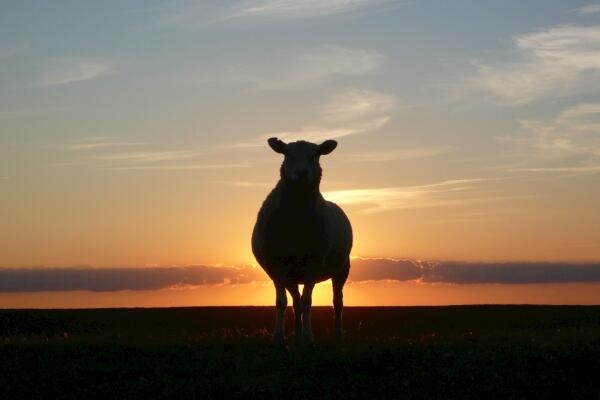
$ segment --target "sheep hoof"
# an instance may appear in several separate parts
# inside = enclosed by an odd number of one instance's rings
[[[314,343],[314,339],[312,334],[304,334],[302,337],[302,343],[305,345],[311,345]]]
[[[274,346],[279,347],[284,347],[285,345],[285,340],[283,335],[281,334],[274,334],[271,342]]]

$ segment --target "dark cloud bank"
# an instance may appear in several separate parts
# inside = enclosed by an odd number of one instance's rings
[[[8,293],[27,292],[82,290],[104,292],[126,290],[154,290],[180,286],[189,286],[223,284],[238,284],[269,281],[266,275],[260,268],[245,267],[171,266],[165,267],[82,268],[0,268],[0,292]],[[428,283],[483,284],[493,283],[500,284],[510,284],[600,282],[600,263],[558,263],[524,262],[490,263],[440,262],[382,259],[354,259],[349,280],[353,282],[386,280],[397,281],[419,280]]]
[[[482,284],[522,284],[545,283],[585,283],[600,282],[600,263],[536,262],[467,262],[445,261],[440,262],[384,259],[362,259],[354,262],[350,278],[358,281],[365,280],[412,280],[417,279],[427,283]]]
[[[262,281],[266,279],[266,275],[257,268],[210,267],[204,266],[175,266],[171,267],[126,267],[104,268],[60,268],[0,269],[0,292],[29,292],[83,290],[101,292],[125,290],[157,290],[176,286],[247,283],[254,281]]]

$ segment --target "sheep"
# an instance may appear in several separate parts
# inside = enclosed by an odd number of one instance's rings
[[[275,152],[285,155],[280,170],[280,179],[263,203],[258,214],[252,235],[252,251],[257,261],[273,281],[276,292],[276,313],[273,343],[284,344],[284,316],[287,305],[286,288],[293,300],[296,341],[313,343],[311,320],[312,291],[316,283],[331,279],[333,288],[334,324],[334,334],[338,339],[342,339],[343,288],[350,270],[350,255],[353,239],[352,229],[349,219],[339,206],[324,199],[319,189],[322,173],[319,157],[330,153],[338,146],[335,140],[327,140],[319,145],[305,141],[298,141],[287,144],[273,136],[267,140],[269,145]],[[301,296],[298,287],[299,283],[304,285]]]

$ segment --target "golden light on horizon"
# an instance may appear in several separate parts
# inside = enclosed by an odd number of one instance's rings
[[[368,282],[348,284],[345,289],[345,305],[350,307],[355,306],[415,306],[469,304],[600,304],[600,283],[561,284],[481,285],[420,284],[413,282]],[[243,305],[274,306],[274,290],[271,283],[207,286],[192,288],[168,289],[156,291],[121,291],[108,293],[83,291],[20,293],[0,293],[0,303],[2,308],[95,308],[118,307],[178,307],[201,306],[238,306]],[[321,283],[314,288],[313,305],[332,307],[331,284]],[[293,304],[288,295],[288,305]]]

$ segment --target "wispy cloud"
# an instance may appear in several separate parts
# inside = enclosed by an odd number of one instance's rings
[[[107,136],[98,136],[89,138],[80,139],[66,145],[66,148],[71,151],[84,152],[86,159],[100,161],[119,166],[125,165],[145,163],[154,163],[164,161],[178,160],[196,157],[205,153],[198,150],[181,150],[161,151],[153,150],[123,151],[124,148],[143,146],[149,145],[149,142],[132,142],[120,140],[118,138]],[[99,153],[93,150],[99,150],[104,152]]]
[[[0,111],[0,119],[30,119],[40,117],[40,116],[55,115],[69,110],[69,107],[63,106],[46,106],[44,107],[21,107],[10,109],[5,109]]]
[[[575,9],[572,11],[576,12],[581,15],[589,15],[596,14],[600,13],[600,4],[592,4],[584,6]]]
[[[545,120],[520,120],[522,130],[521,134],[497,137],[498,141],[512,146],[516,156],[520,161],[520,165],[509,167],[514,171],[537,172],[594,173],[600,170],[600,138],[597,133],[600,132],[600,103],[583,103],[566,109],[555,117]]]
[[[397,150],[389,150],[359,153],[351,155],[350,157],[353,161],[362,162],[381,162],[399,160],[419,159],[422,158],[432,157],[456,151],[458,148],[454,146],[439,146],[435,147],[422,147],[408,148]]]
[[[117,170],[136,170],[140,171],[144,170],[153,171],[173,171],[196,170],[230,169],[233,168],[247,168],[251,166],[248,164],[184,164],[182,165],[141,165],[125,166],[105,167],[102,169]]]
[[[217,183],[220,183],[231,186],[236,187],[245,188],[266,187],[273,186],[273,184],[271,183],[260,182],[242,181],[220,181]]]
[[[478,70],[475,76],[464,79],[462,84],[452,89],[458,97],[472,91],[489,94],[497,102],[508,105],[520,105],[529,103],[547,96],[562,96],[579,92],[597,92],[600,88],[600,26],[585,26],[563,25],[544,30],[515,36],[514,41],[518,56],[517,60],[503,63],[491,63],[479,62],[475,64]]]
[[[11,57],[18,54],[25,50],[28,47],[22,44],[14,44],[0,43],[0,59],[3,59]]]
[[[238,163],[204,163],[190,162],[190,160],[204,155],[205,151],[196,149],[176,150],[156,150],[148,149],[133,151],[122,151],[126,148],[151,145],[147,142],[131,142],[108,136],[81,139],[67,145],[66,149],[83,155],[84,162],[96,168],[108,170],[124,170],[173,171],[241,168],[248,167],[248,164]],[[185,164],[165,164],[165,162],[176,162],[174,161],[187,160]],[[71,162],[61,165],[73,165]]]
[[[449,180],[431,184],[411,186],[357,189],[330,191],[323,194],[326,199],[340,204],[361,206],[360,211],[364,213],[372,213],[398,209],[405,209],[439,207],[466,205],[483,202],[505,199],[507,197],[489,194],[479,194],[476,185],[492,179],[476,178],[477,179],[465,179]]]
[[[201,2],[194,2],[190,1],[178,2],[162,8],[158,21],[160,25],[176,25],[191,29],[196,29],[218,24],[264,22],[288,21],[317,18],[342,14],[355,13],[385,9],[405,2],[397,0],[245,0],[231,3],[222,2],[215,8]]]
[[[319,142],[329,139],[334,139],[377,130],[389,122],[392,110],[398,102],[394,96],[372,91],[350,89],[334,96],[331,100],[322,107],[321,114],[323,119],[320,124],[304,126],[298,129],[286,131],[276,131],[261,135],[251,140],[236,143],[227,147],[234,147],[243,148],[264,146],[268,137],[277,137],[285,141],[305,140],[312,142]],[[346,97],[343,93],[351,93]]]
[[[92,159],[110,162],[127,163],[125,164],[136,163],[148,163],[172,160],[186,159],[189,158],[196,157],[202,154],[201,152],[190,150],[180,150],[176,151],[147,151],[125,152],[109,153],[103,154],[91,155],[90,158]]]
[[[119,165],[128,164],[152,163],[164,161],[193,158],[202,155],[203,152],[196,150],[184,150],[162,151],[152,150],[122,151],[122,148],[136,147],[141,146],[147,146],[149,142],[134,142],[119,140],[118,138],[105,136],[107,137],[94,137],[81,139],[67,145],[66,148],[72,151],[85,152],[85,157],[89,160],[96,160]],[[104,151],[100,153],[92,152],[94,150]]]
[[[252,0],[241,2],[225,12],[221,20],[250,19],[283,19],[312,18],[357,11],[369,8],[381,6],[386,3],[392,2],[388,0]]]
[[[399,101],[394,95],[373,91],[353,88],[347,89],[333,96],[331,100],[323,107],[322,114],[326,120],[337,121],[345,121],[359,119],[376,115],[381,115],[389,112],[398,106]]]
[[[364,121],[357,121],[353,124],[347,123],[345,127],[305,127],[296,131],[283,131],[266,134],[261,137],[261,145],[264,144],[264,139],[275,136],[285,141],[308,140],[306,141],[317,142],[329,139],[334,139],[365,132],[376,130],[388,123],[390,116],[382,116]]]
[[[593,174],[600,173],[600,164],[595,165],[585,165],[565,167],[549,167],[527,168],[517,168],[509,169],[510,171],[523,172],[536,172],[559,173],[565,173],[578,175],[583,174]]]
[[[272,59],[267,67],[263,66],[259,67],[248,65],[237,65],[224,68],[211,76],[206,76],[200,79],[201,82],[214,82],[226,84],[238,83],[251,85],[258,90],[277,90],[314,84],[338,77],[348,77],[364,75],[371,73],[378,69],[384,59],[383,55],[376,51],[328,44],[315,47],[308,51],[299,53],[288,59],[281,60],[276,58]],[[196,78],[188,78],[192,81]]]
[[[256,138],[249,141],[235,143],[226,147],[235,148],[239,148],[260,147],[265,146],[267,139],[271,137],[275,137],[288,142],[300,140],[304,140],[317,143],[330,139],[335,139],[355,134],[363,133],[381,128],[389,121],[390,117],[385,116],[371,120],[354,124],[348,124],[344,127],[306,126],[298,130],[288,131],[281,131],[264,134]]]
[[[114,73],[116,71],[114,63],[102,60],[83,59],[77,58],[65,58],[51,61],[46,67],[40,78],[30,86],[37,87],[44,87],[62,85],[94,79]]]
[[[344,47],[336,45],[321,45],[306,53],[297,55],[292,65],[280,77],[274,76],[273,78],[263,79],[262,86],[275,88],[293,86],[315,82],[332,77],[339,76],[356,76],[368,74],[376,70],[382,63],[384,58],[383,55],[375,51],[355,48]]]
[[[97,136],[99,137],[94,137],[77,140],[69,144],[65,147],[69,150],[91,150],[107,148],[130,147],[144,146],[150,144],[147,142],[131,142],[120,140],[117,138],[102,136],[103,137]]]

